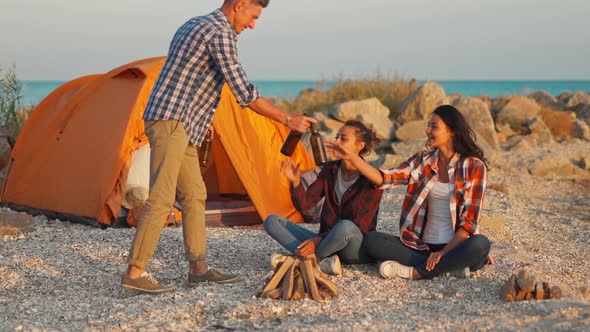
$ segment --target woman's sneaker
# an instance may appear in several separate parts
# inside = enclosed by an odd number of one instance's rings
[[[342,269],[340,261],[338,256],[337,255],[333,255],[323,259],[318,265],[321,271],[326,274],[337,275],[341,275],[342,273]]]
[[[385,261],[380,264],[379,271],[380,275],[384,278],[394,278],[398,277],[408,279],[412,279],[412,273],[413,267],[406,266],[399,263],[395,261]]]

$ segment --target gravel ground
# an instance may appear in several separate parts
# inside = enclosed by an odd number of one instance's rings
[[[177,292],[156,296],[129,294],[121,291],[119,285],[134,229],[97,229],[81,225],[35,217],[36,230],[25,235],[6,236],[0,240],[0,331],[59,330],[295,330],[299,331],[316,330],[340,331],[363,330],[419,330],[586,331],[590,330],[590,262],[589,238],[590,232],[590,180],[585,176],[566,178],[540,178],[511,172],[510,164],[523,159],[520,151],[517,156],[506,153],[499,156],[503,162],[491,171],[481,230],[492,239],[496,264],[473,274],[471,279],[437,278],[427,281],[385,280],[378,276],[376,265],[346,266],[343,275],[333,279],[342,295],[330,302],[263,300],[254,297],[270,273],[269,256],[282,249],[259,227],[234,229],[208,228],[208,260],[213,267],[242,274],[244,281],[230,285],[205,284],[191,289],[186,284],[187,265],[182,254],[182,232],[180,228],[165,229],[150,269],[159,280],[178,287]],[[562,287],[565,293],[563,299],[505,303],[498,297],[498,290],[506,279],[521,268],[526,268],[539,279]],[[379,230],[396,233],[403,189],[386,191],[380,210]],[[505,227],[486,225],[486,221],[505,216]],[[588,142],[576,148],[588,149]],[[306,225],[314,231],[318,225]]]

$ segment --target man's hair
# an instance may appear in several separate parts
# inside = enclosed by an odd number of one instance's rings
[[[261,7],[266,8],[268,5],[270,0],[246,0],[248,1],[252,4],[260,5]],[[239,0],[225,0],[224,3],[224,5],[233,3]]]

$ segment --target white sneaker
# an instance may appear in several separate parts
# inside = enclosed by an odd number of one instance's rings
[[[272,269],[274,270],[277,266],[277,265],[285,260],[288,256],[286,255],[277,253],[273,253],[270,258],[270,264]]]
[[[461,278],[470,278],[470,270],[467,266],[466,268],[456,270],[446,273],[446,275],[450,277]]]
[[[380,264],[379,271],[380,275],[384,278],[394,278],[398,277],[408,279],[412,279],[412,273],[413,267],[405,266],[395,261],[385,261]]]
[[[342,273],[342,269],[340,261],[338,256],[337,255],[333,255],[323,259],[318,265],[321,271],[326,274],[337,275],[341,275]]]

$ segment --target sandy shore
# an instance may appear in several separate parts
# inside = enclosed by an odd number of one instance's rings
[[[268,257],[281,248],[258,227],[243,229],[208,228],[209,262],[217,268],[242,274],[244,282],[225,286],[210,284],[190,289],[186,283],[187,263],[182,259],[182,229],[165,229],[151,268],[154,275],[164,283],[178,286],[177,292],[159,296],[131,295],[120,291],[119,284],[134,229],[97,229],[86,226],[36,217],[36,231],[20,236],[6,236],[0,240],[0,331],[45,330],[315,330],[349,331],[354,330],[499,330],[586,331],[590,329],[590,297],[585,287],[590,287],[590,183],[588,176],[566,177],[534,177],[516,167],[519,161],[536,156],[534,152],[500,152],[490,176],[481,230],[491,238],[497,263],[473,275],[471,279],[439,278],[427,281],[385,280],[378,276],[375,264],[346,267],[343,275],[334,279],[342,295],[331,302],[263,300],[254,297],[270,271]],[[509,276],[525,267],[539,279],[562,287],[565,293],[563,299],[505,303],[498,297],[498,289]],[[395,233],[404,191],[396,188],[385,193],[380,212],[379,230]],[[590,143],[579,142],[571,145],[556,145],[553,149],[561,152],[590,150]],[[318,225],[308,225],[315,231]]]

